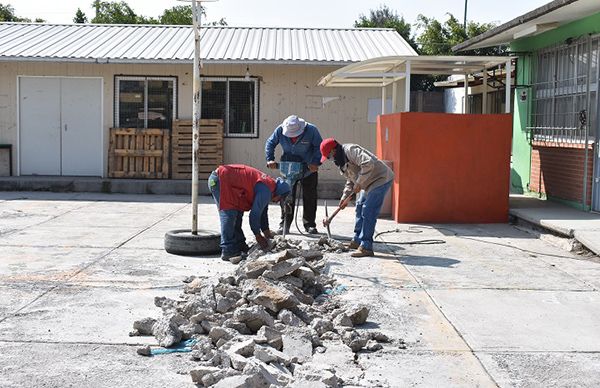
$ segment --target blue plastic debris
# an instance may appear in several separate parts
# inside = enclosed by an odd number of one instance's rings
[[[157,355],[175,353],[186,353],[192,351],[192,346],[198,341],[195,339],[187,339],[189,340],[182,341],[168,348],[155,348],[151,349],[151,355]]]
[[[337,295],[347,290],[347,287],[344,285],[340,285],[332,289],[328,289],[324,291],[324,294],[329,295]]]

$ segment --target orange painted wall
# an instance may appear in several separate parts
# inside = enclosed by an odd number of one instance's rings
[[[377,126],[377,154],[380,159],[393,161],[395,176],[393,191],[392,213],[396,222],[459,223],[503,223],[508,221],[509,183],[512,124],[512,116],[508,114],[470,114],[416,113],[398,113],[379,116]]]

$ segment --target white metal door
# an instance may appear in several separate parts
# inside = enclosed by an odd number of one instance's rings
[[[60,175],[61,160],[60,121],[60,78],[51,78],[28,77],[20,78],[19,89],[19,138],[20,173],[26,175]]]
[[[102,116],[101,93],[102,83],[101,79],[87,78],[62,78],[61,83],[61,94],[62,168],[62,175],[97,176],[102,176]]]
[[[20,77],[19,127],[20,137],[20,174],[25,175],[61,175],[102,176],[102,80],[97,78],[26,77]]]

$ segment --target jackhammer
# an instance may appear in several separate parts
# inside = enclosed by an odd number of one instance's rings
[[[306,163],[282,161],[277,163],[277,167],[280,171],[280,174],[289,185],[292,191],[290,193],[284,200],[282,209],[284,215],[282,233],[284,240],[287,233],[287,222],[288,216],[292,216],[294,209],[295,186],[298,181],[302,179],[307,171]]]

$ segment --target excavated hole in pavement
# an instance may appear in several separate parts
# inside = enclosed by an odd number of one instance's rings
[[[199,386],[232,387],[306,386],[315,387],[336,387],[346,384],[357,384],[357,381],[342,381],[332,366],[312,362],[314,352],[327,352],[325,344],[342,343],[351,349],[347,361],[355,363],[357,352],[374,352],[383,348],[382,343],[393,342],[385,334],[360,328],[367,320],[369,309],[366,305],[344,303],[335,296],[344,286],[339,286],[334,278],[324,274],[326,252],[341,253],[347,250],[341,242],[324,237],[317,241],[290,240],[276,235],[269,253],[253,247],[245,260],[229,275],[206,279],[192,276],[185,280],[184,293],[178,300],[161,297],[155,297],[155,305],[163,310],[159,319],[147,318],[134,322],[131,335],[154,335],[161,347],[169,348],[191,338],[191,356],[199,365],[189,372],[193,382]],[[156,350],[148,346],[137,349],[139,355],[150,356]],[[406,348],[403,339],[395,339],[400,348]]]

